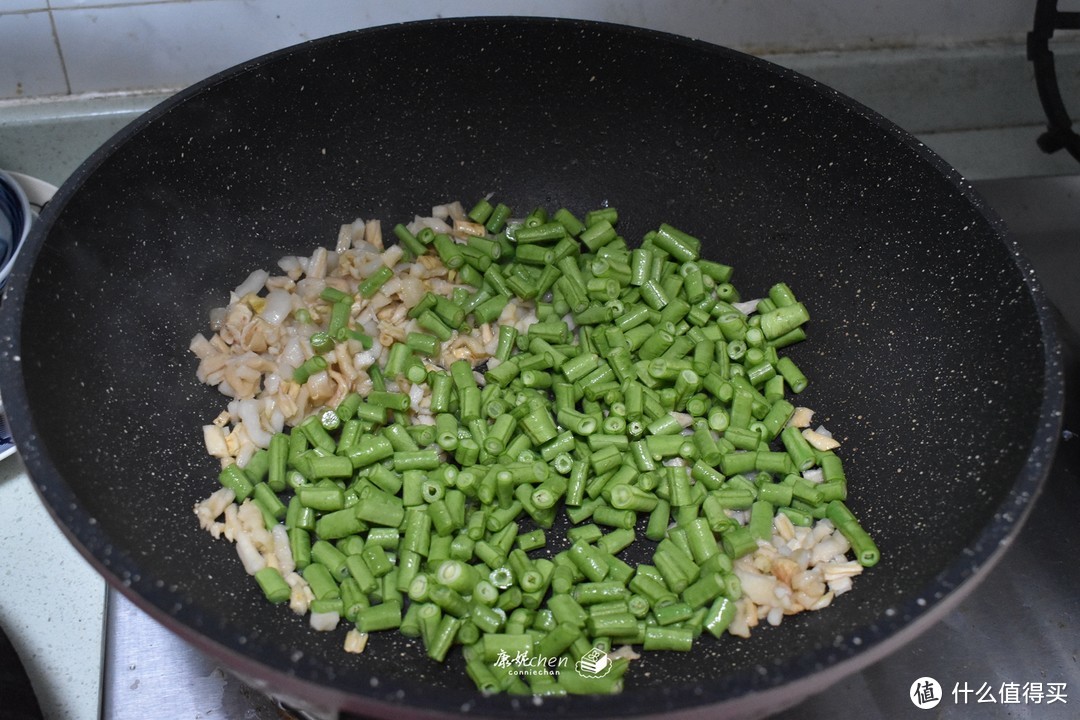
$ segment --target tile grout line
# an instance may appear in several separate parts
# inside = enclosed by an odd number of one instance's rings
[[[51,0],[47,0],[46,5],[52,34],[65,84],[66,90],[68,95],[72,95],[72,87],[57,29],[54,14],[51,4]]]
[[[51,2],[48,0],[51,12],[79,11],[92,10],[107,10],[132,6],[138,6],[172,4],[188,4],[196,2],[207,2],[213,0],[128,0],[127,2],[115,3],[81,3],[77,5],[60,6],[55,8],[51,7]],[[33,12],[39,12],[40,10],[30,11]]]

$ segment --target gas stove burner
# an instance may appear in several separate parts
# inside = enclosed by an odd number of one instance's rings
[[[1034,28],[1027,36],[1027,56],[1034,66],[1037,89],[1048,120],[1048,129],[1036,140],[1040,149],[1049,154],[1064,148],[1080,162],[1080,136],[1071,128],[1072,122],[1060,93],[1053,52],[1048,47],[1055,30],[1080,30],[1080,12],[1058,11],[1058,0],[1037,0]]]

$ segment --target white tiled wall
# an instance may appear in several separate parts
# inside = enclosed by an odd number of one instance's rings
[[[69,92],[48,12],[36,11],[32,12],[0,12],[0,97],[13,97],[27,95],[48,95]],[[3,0],[1,7],[24,3],[19,0]]]
[[[1034,0],[907,0],[627,0],[427,0],[162,0],[136,3],[130,0],[0,0],[0,99],[11,98],[184,87],[222,69],[280,47],[355,28],[431,17],[493,14],[552,15],[604,20],[671,31],[756,53],[797,52],[809,50],[940,45],[1020,39],[1032,22]]]

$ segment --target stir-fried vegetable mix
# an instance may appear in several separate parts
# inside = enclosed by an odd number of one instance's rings
[[[270,602],[287,603],[320,631],[350,625],[344,649],[358,653],[382,631],[400,631],[438,662],[460,646],[466,671],[481,691],[546,694],[618,692],[636,651],[690,651],[700,636],[747,635],[761,620],[778,625],[784,615],[824,608],[879,556],[875,545],[845,504],[847,483],[835,440],[825,428],[811,428],[812,411],[792,403],[808,380],[784,350],[805,338],[810,313],[788,285],[779,281],[756,301],[742,302],[729,266],[702,258],[700,240],[664,223],[632,249],[617,231],[618,211],[606,206],[583,215],[538,208],[516,221],[509,207],[483,199],[467,213],[455,203],[393,230],[397,245],[385,248],[377,221],[343,226],[336,249],[280,262],[284,275],[254,274],[215,315],[215,336],[194,338],[200,377],[234,398],[217,422],[204,428],[207,448],[222,461],[221,488],[195,508],[205,529],[229,538]]]

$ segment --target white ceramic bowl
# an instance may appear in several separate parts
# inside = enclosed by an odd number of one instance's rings
[[[0,171],[0,288],[6,280],[29,231],[33,217],[27,196],[20,184],[8,172]]]
[[[0,289],[2,289],[30,228],[31,223],[56,191],[56,187],[42,180],[18,173],[0,170],[0,244],[3,248],[0,260]],[[0,461],[15,453],[16,448],[0,401]]]

